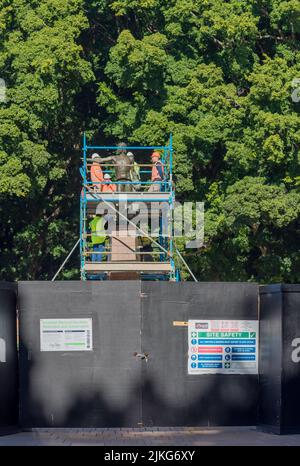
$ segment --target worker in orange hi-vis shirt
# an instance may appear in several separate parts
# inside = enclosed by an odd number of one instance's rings
[[[161,183],[157,182],[162,182],[164,178],[164,168],[162,163],[160,160],[160,153],[155,151],[156,152],[153,152],[151,156],[152,166],[152,172],[151,181],[154,183],[150,185],[149,192],[158,192],[162,190],[161,187]]]
[[[100,158],[99,154],[95,153],[92,156],[93,162],[91,168],[91,180],[93,184],[94,191],[96,191],[101,192],[102,190],[103,185],[99,184],[103,182],[104,180],[103,172],[100,163],[96,160]]]
[[[102,185],[102,191],[103,193],[108,192],[116,192],[117,188],[116,184],[111,183],[111,177],[107,172],[104,176],[104,180],[106,183]]]

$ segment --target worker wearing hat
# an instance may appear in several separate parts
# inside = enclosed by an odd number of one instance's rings
[[[154,151],[151,155],[151,160],[153,165],[152,168],[152,174],[151,179],[152,183],[149,189],[149,192],[157,192],[161,191],[161,187],[162,185],[157,182],[162,182],[164,178],[164,168],[162,163],[160,160],[160,153],[156,151]]]
[[[116,192],[117,188],[116,184],[111,183],[111,178],[110,174],[106,173],[104,176],[104,182],[105,182],[102,187],[102,191],[103,193],[112,192]]]
[[[103,185],[101,184],[104,180],[103,172],[101,166],[99,162],[99,154],[95,153],[93,154],[92,155],[92,160],[93,160],[90,173],[92,184],[93,182],[93,187],[95,192],[100,192],[102,191],[102,187]]]

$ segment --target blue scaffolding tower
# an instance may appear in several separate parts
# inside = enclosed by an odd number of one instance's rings
[[[175,193],[173,179],[173,147],[171,134],[167,146],[104,146],[97,146],[89,145],[85,133],[83,139],[83,151],[82,164],[80,168],[80,173],[82,177],[82,187],[80,203],[80,240],[81,280],[108,280],[117,274],[127,275],[131,272],[136,273],[137,279],[146,280],[157,280],[180,281],[180,271],[175,267],[174,256],[175,248],[173,234],[173,217],[175,198]],[[136,205],[140,202],[150,206],[156,206],[159,218],[159,229],[154,239],[150,234],[137,227],[137,232],[157,250],[144,252],[141,245],[134,253],[134,260],[120,260],[120,254],[114,254],[111,237],[110,243],[99,256],[102,260],[95,260],[95,254],[91,250],[89,239],[92,235],[89,227],[91,219],[97,214],[97,206],[103,203],[113,210],[117,216],[122,216],[121,209],[124,202],[128,205]],[[96,182],[91,179],[91,167],[95,161],[91,156],[93,151],[100,151],[104,154],[108,151],[116,156],[120,150],[134,152],[135,161],[139,168],[140,176],[140,181],[125,180]],[[161,156],[161,161],[164,168],[164,178],[160,181],[151,182],[152,163],[140,163],[137,159],[137,153],[148,156],[154,151],[158,151]],[[101,164],[102,174],[114,172],[113,163],[109,162]],[[162,218],[159,208],[161,203],[168,207],[168,223]],[[111,184],[115,185],[115,191],[104,191],[103,185]],[[129,225],[133,222],[127,217],[125,222]],[[154,184],[159,186],[151,189]],[[114,237],[113,232],[109,236]]]

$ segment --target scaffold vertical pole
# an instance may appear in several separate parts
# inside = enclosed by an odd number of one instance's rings
[[[87,141],[86,134],[84,131],[83,140],[83,179],[84,181],[83,192],[81,195],[82,209],[81,213],[82,217],[81,230],[80,234],[81,242],[81,276],[82,280],[86,280],[85,269],[85,262],[86,240],[86,236],[87,230],[86,226],[87,208],[87,199],[86,195],[87,195],[86,189],[87,179]]]

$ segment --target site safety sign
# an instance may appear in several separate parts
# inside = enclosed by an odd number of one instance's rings
[[[258,374],[258,349],[259,327],[258,321],[248,320],[189,320],[188,325],[188,339],[189,343],[188,360],[188,374]]]

